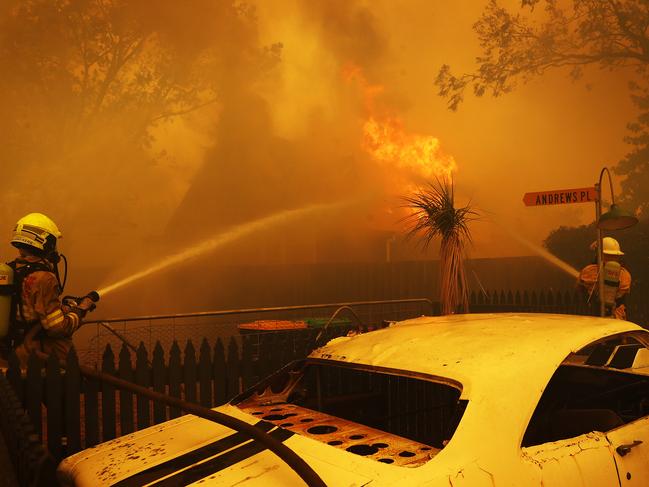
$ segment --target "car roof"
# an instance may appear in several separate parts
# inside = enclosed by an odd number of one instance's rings
[[[626,321],[586,316],[526,313],[522,314],[509,313],[505,314],[472,314],[435,317],[422,317],[397,323],[385,329],[352,337],[337,338],[312,353],[311,357],[392,369],[450,379],[462,384],[462,399],[470,398],[473,393],[486,393],[490,390],[500,389],[499,384],[506,380],[510,387],[513,381],[524,380],[528,386],[544,388],[551,375],[568,355],[601,338],[621,332],[643,330],[639,326]]]
[[[425,374],[455,386],[459,382],[462,390],[460,398],[468,401],[466,410],[450,444],[444,450],[448,454],[457,448],[462,456],[467,445],[482,449],[484,455],[519,447],[528,423],[545,388],[556,370],[568,355],[601,338],[629,331],[643,331],[641,327],[629,322],[612,319],[567,315],[509,313],[505,314],[473,314],[438,317],[423,317],[394,324],[388,328],[352,337],[337,338],[312,353],[311,358],[337,361],[390,369],[399,374]]]

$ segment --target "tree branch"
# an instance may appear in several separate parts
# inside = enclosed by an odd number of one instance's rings
[[[537,26],[530,21],[499,6],[497,0],[492,0],[474,27],[478,35],[484,55],[477,57],[478,66],[476,71],[455,76],[448,65],[442,66],[435,81],[440,95],[448,99],[449,109],[456,109],[463,99],[466,88],[472,85],[475,96],[482,96],[488,88],[495,97],[513,88],[517,79],[525,81],[550,69],[590,65],[617,66],[632,66],[642,69],[649,67],[649,43],[645,35],[639,35],[628,19],[632,17],[634,26],[649,25],[649,12],[636,5],[642,0],[628,0],[623,8],[617,0],[604,2],[584,0],[572,0],[573,7],[570,13],[550,0],[546,0],[547,7],[544,12],[545,22]],[[522,4],[533,8],[539,1],[533,0]]]
[[[151,123],[154,123],[164,119],[167,119],[173,117],[185,115],[201,109],[208,106],[213,104],[220,100],[220,97],[215,97],[204,102],[179,110],[163,112],[158,116],[151,119]]]

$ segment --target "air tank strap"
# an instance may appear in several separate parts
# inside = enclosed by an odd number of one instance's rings
[[[51,267],[47,264],[42,262],[32,262],[15,260],[7,264],[14,270],[14,282],[12,288],[14,298],[12,302],[11,318],[17,325],[16,314],[19,312],[22,323],[28,323],[24,316],[22,298],[22,284],[25,278],[30,274],[38,271],[49,272],[53,272]]]

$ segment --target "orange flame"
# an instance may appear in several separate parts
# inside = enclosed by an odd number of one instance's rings
[[[400,120],[388,117],[380,121],[371,116],[365,123],[363,129],[364,133],[363,146],[376,160],[383,163],[392,164],[399,168],[411,171],[427,179],[434,177],[450,177],[457,166],[453,157],[441,153],[439,139],[433,136],[406,133]]]
[[[360,67],[350,64],[343,67],[342,73],[343,78],[348,82],[355,82],[360,88],[364,97],[365,109],[370,113],[374,112],[374,99],[384,91],[384,87],[380,85],[373,85],[368,82],[363,73]]]
[[[378,162],[408,171],[426,179],[437,177],[449,178],[457,168],[456,159],[441,152],[439,139],[433,136],[409,133],[404,129],[403,123],[397,116],[378,115],[375,100],[377,96],[383,92],[383,86],[370,84],[364,76],[360,67],[353,65],[349,65],[343,68],[343,77],[348,81],[355,81],[362,91],[364,97],[365,107],[369,116],[363,127],[363,138],[362,147]]]

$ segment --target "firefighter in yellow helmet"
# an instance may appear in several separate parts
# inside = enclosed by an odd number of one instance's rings
[[[611,316],[619,319],[626,320],[626,298],[630,291],[632,278],[630,273],[625,267],[621,266],[620,259],[624,255],[617,240],[611,237],[604,237],[602,240],[602,259],[605,270],[604,274],[605,284],[608,288],[608,291],[612,293],[613,303],[610,310]],[[599,267],[596,262],[585,267],[580,271],[578,284],[587,296],[587,301],[592,308],[598,311],[592,314],[599,315],[598,276]],[[615,274],[618,280],[612,280],[607,279],[606,268],[608,262],[615,262],[620,263],[619,270],[619,275]],[[597,241],[590,247],[596,250],[597,246]],[[605,287],[605,297],[607,289]]]
[[[8,334],[4,339],[4,354],[13,349],[24,367],[31,351],[39,351],[49,355],[54,353],[60,362],[64,360],[72,344],[72,335],[79,326],[86,313],[94,308],[94,302],[88,297],[65,304],[61,303],[60,296],[63,286],[58,275],[58,265],[60,258],[57,248],[57,241],[62,236],[56,224],[48,217],[40,213],[31,213],[18,220],[14,229],[11,243],[18,249],[19,255],[16,259],[8,264],[14,271],[14,293]]]

